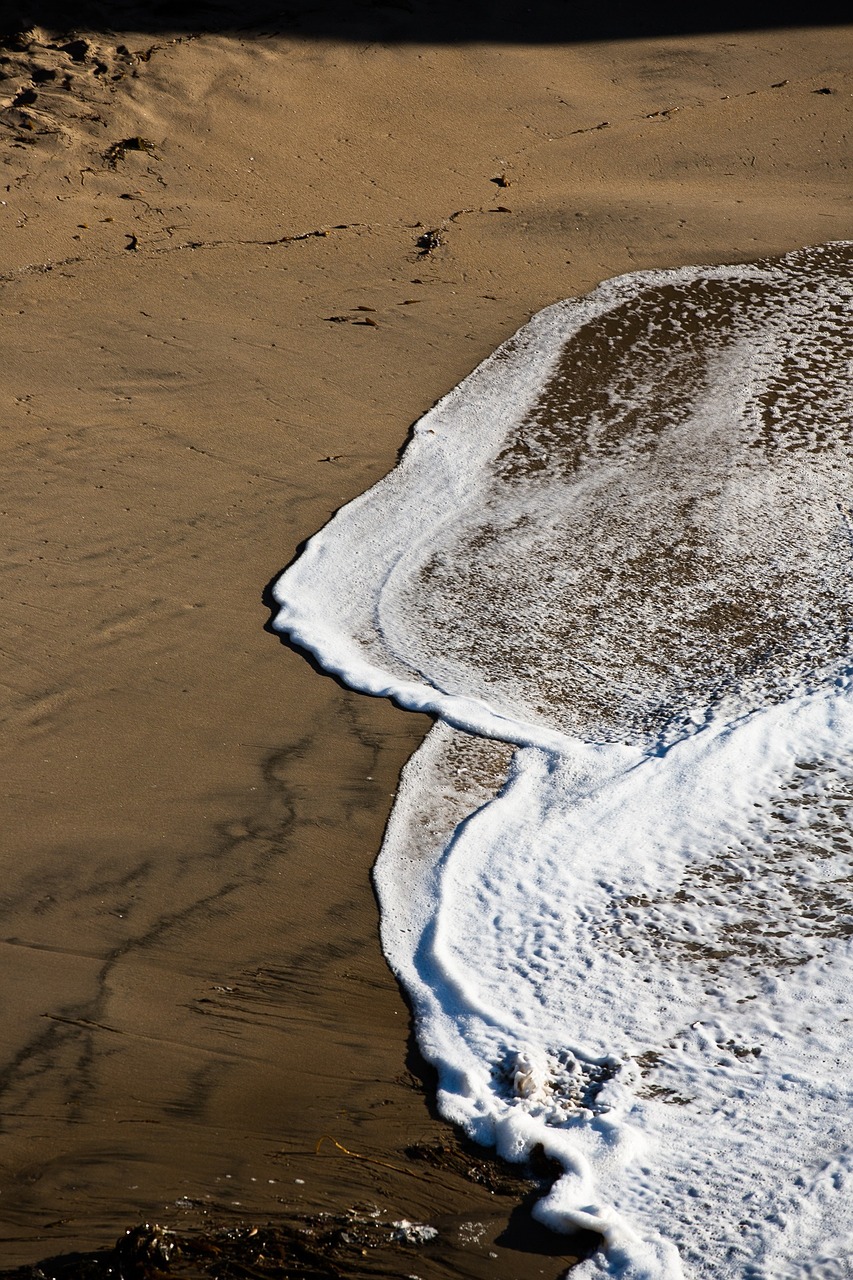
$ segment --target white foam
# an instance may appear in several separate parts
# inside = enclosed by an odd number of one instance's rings
[[[420,422],[399,468],[337,516],[277,584],[278,626],[351,685],[441,718],[405,771],[377,870],[384,950],[412,1000],[421,1051],[438,1067],[442,1113],[509,1159],[523,1159],[540,1143],[565,1169],[536,1212],[557,1229],[594,1228],[607,1244],[577,1275],[775,1279],[851,1276],[850,991],[853,911],[850,894],[853,702],[848,678],[850,597],[850,355],[851,247],[841,244],[761,265],[632,275],[542,313]],[[516,744],[506,780],[501,752],[471,752],[469,732]]]

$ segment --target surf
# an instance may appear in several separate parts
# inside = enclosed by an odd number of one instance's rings
[[[536,1210],[556,1230],[595,1229],[605,1245],[578,1276],[742,1278],[851,1275],[849,992],[853,906],[850,889],[853,708],[850,677],[851,559],[850,307],[853,300],[853,246],[841,242],[747,265],[631,274],[542,311],[418,423],[399,466],[324,528],[276,584],[277,628],[352,687],[434,715],[438,723],[404,773],[375,873],[385,954],[411,1000],[420,1048],[437,1069],[442,1113],[507,1159],[524,1160],[540,1145],[564,1170]]]

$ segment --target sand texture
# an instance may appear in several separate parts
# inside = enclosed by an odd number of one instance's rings
[[[134,1221],[267,1220],[279,1212],[341,1212],[356,1203],[439,1226],[440,1240],[404,1264],[419,1275],[557,1276],[572,1249],[521,1253],[503,1233],[515,1203],[455,1171],[413,1178],[404,1147],[446,1137],[407,1061],[408,1013],[379,952],[370,875],[401,767],[429,722],[345,691],[268,633],[264,588],[331,513],[390,469],[411,423],[541,306],[635,268],[741,261],[851,235],[851,29],[817,26],[558,42],[449,40],[389,9],[389,30],[412,38],[384,42],[376,15],[365,30],[271,22],[250,31],[176,28],[129,13],[123,28],[50,26],[44,23],[5,42],[0,72],[0,289],[4,553],[0,575],[3,678],[0,1101],[0,1266],[107,1243]],[[323,1135],[383,1165],[343,1155]]]

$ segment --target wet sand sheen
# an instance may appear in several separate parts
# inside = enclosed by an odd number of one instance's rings
[[[3,144],[13,190],[2,207],[6,507],[11,553],[5,569],[4,649],[10,654],[2,940],[4,956],[2,1263],[9,1266],[64,1249],[107,1243],[129,1223],[148,1216],[191,1221],[208,1195],[218,1214],[255,1217],[381,1200],[401,1216],[475,1217],[497,1235],[509,1209],[459,1178],[425,1192],[418,1180],[314,1149],[326,1131],[349,1149],[397,1162],[402,1147],[443,1133],[405,1073],[406,1011],[380,956],[369,876],[399,772],[428,723],[342,691],[265,633],[261,590],[306,535],[390,468],[408,425],[538,307],[633,267],[754,257],[825,239],[847,193],[842,169],[832,167],[850,97],[810,95],[819,85],[847,86],[843,33],[713,36],[584,49],[391,49],[211,38],[161,49],[105,106],[109,141],[142,134],[156,140],[156,154],[130,152],[115,171],[101,163],[104,126],[60,119],[68,143]],[[445,243],[424,259],[414,240],[464,206],[476,211],[442,231]],[[462,1247],[449,1227],[444,1255],[416,1263],[420,1275],[445,1275]],[[531,100],[530,84],[574,84],[569,118],[544,89]],[[249,243],[341,224],[351,229],[275,247]],[[447,87],[440,128],[423,132],[438,75]],[[495,177],[508,167],[512,213],[493,215]],[[645,114],[675,103],[687,105],[669,135]],[[330,162],[321,154],[357,120],[359,139]],[[496,1266],[538,1274],[541,1263],[504,1250]],[[369,305],[376,327],[327,322]],[[314,100],[319,66],[329,90],[319,121]],[[404,135],[404,145],[377,142],[377,122]],[[486,1264],[488,1243],[464,1254],[468,1269]],[[606,133],[573,134],[608,116]],[[494,83],[511,111],[495,116]],[[797,182],[779,182],[780,161]]]

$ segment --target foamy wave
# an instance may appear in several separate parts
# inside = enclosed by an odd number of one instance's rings
[[[565,1169],[537,1212],[557,1229],[595,1228],[608,1246],[579,1275],[833,1280],[851,1275],[850,1115],[851,843],[853,708],[850,680],[851,559],[850,306],[853,301],[853,245],[829,245],[764,264],[628,276],[543,312],[420,422],[399,468],[337,516],[277,584],[278,626],[353,686],[435,714],[441,721],[406,769],[377,869],[385,952],[412,999],[421,1049],[438,1066],[442,1112],[512,1160],[541,1144]]]

